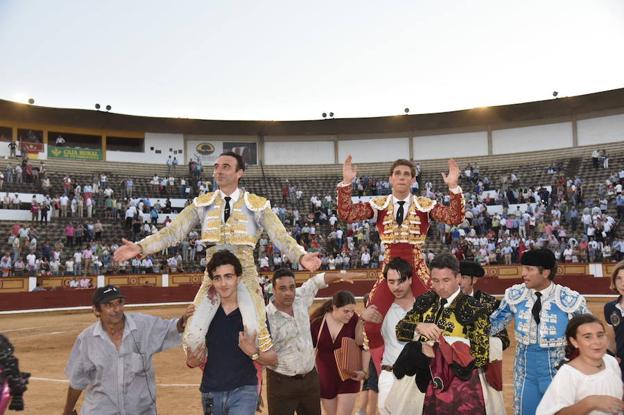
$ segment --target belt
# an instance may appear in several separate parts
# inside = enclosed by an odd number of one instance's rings
[[[382,370],[392,372],[393,370],[393,366],[391,365],[382,365],[381,368]]]
[[[285,375],[275,371],[270,371],[274,374],[280,377],[290,379],[296,380],[300,380],[306,378],[306,377],[314,372],[314,368],[313,370],[305,374],[298,374],[290,376],[289,375]]]

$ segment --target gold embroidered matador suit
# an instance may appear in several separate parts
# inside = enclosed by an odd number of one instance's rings
[[[488,363],[489,355],[489,337],[490,325],[488,312],[476,299],[460,292],[450,305],[442,310],[436,324],[443,332],[443,336],[462,338],[470,340],[470,353],[475,358],[475,367],[483,367]],[[415,340],[415,331],[417,323],[434,323],[441,305],[439,296],[433,291],[429,291],[417,298],[412,309],[406,315],[396,326],[396,334],[399,341],[409,342]]]
[[[258,275],[253,253],[255,246],[263,231],[267,232],[272,242],[294,263],[298,263],[305,251],[288,233],[279,219],[271,209],[269,200],[239,189],[239,198],[231,203],[231,213],[226,223],[222,219],[225,202],[220,191],[208,193],[198,197],[178,215],[174,219],[171,223],[156,234],[147,237],[138,243],[142,248],[142,254],[147,255],[177,244],[186,237],[193,227],[199,224],[201,228],[201,241],[207,246],[206,257],[207,262],[216,251],[223,249],[231,250],[240,260],[243,270],[242,278],[237,291],[239,308],[243,317],[243,321],[249,332],[256,331],[259,351],[269,350],[273,345],[266,325],[265,306],[257,279]],[[204,344],[207,331],[211,321],[220,305],[218,296],[206,271],[201,286],[194,300],[196,309],[194,315],[187,323],[183,339],[185,348],[195,350],[197,346]]]
[[[392,195],[374,197],[367,203],[352,203],[352,185],[346,185],[338,184],[338,214],[339,219],[349,223],[376,218],[376,225],[381,241],[385,248],[384,260],[380,267],[380,273],[370,293],[370,304],[375,305],[380,314],[384,317],[395,299],[389,288],[382,272],[387,263],[395,257],[401,257],[413,265],[412,291],[415,297],[425,293],[430,287],[430,276],[422,251],[429,228],[432,219],[446,224],[459,225],[464,219],[464,200],[462,191],[459,186],[450,191],[450,205],[446,206],[426,197],[417,197],[410,194],[411,202],[409,208],[401,225],[397,224]],[[365,323],[365,331],[371,349],[383,346],[383,339],[381,335],[381,324]]]

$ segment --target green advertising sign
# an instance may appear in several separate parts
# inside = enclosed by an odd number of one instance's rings
[[[48,158],[61,158],[77,160],[102,160],[102,153],[101,149],[86,149],[82,148],[62,147],[52,146],[48,145]]]

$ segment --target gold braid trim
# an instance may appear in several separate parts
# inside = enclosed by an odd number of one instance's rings
[[[251,210],[255,212],[260,211],[266,208],[270,208],[270,201],[263,197],[251,193],[245,192],[243,198],[247,207]]]
[[[388,205],[394,205],[390,203],[392,195],[387,195],[389,196],[378,196],[371,199],[370,199],[369,203],[373,208],[377,210],[381,210],[385,209]]]
[[[215,199],[214,204],[214,208],[207,212],[205,225],[202,229],[202,240],[207,242],[219,244],[246,245],[254,248],[257,240],[256,235],[250,235],[247,231],[247,224],[249,221],[249,217],[243,213],[244,203],[243,197],[239,199],[232,208],[232,212],[226,224],[222,223],[221,214],[224,202],[220,197]]]
[[[217,193],[218,192],[210,192],[203,195],[197,197],[193,200],[193,204],[197,207],[209,206],[209,205],[213,204],[214,200],[216,199]]]
[[[428,212],[434,208],[437,203],[437,201],[435,201],[429,198],[420,196],[414,198],[415,203],[418,209],[423,212]]]
[[[406,243],[415,244],[419,246],[423,245],[427,235],[421,235],[421,220],[414,202],[410,206],[404,222],[399,226],[394,216],[394,204],[389,204],[386,210],[386,214],[383,220],[383,232],[380,236],[383,243],[387,245],[394,243]]]

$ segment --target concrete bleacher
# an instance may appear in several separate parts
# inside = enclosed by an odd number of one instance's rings
[[[535,187],[539,185],[550,186],[554,176],[546,173],[546,168],[553,162],[558,162],[566,176],[580,176],[584,182],[585,197],[597,201],[597,186],[624,166],[624,143],[612,143],[598,146],[608,152],[611,161],[609,169],[596,169],[592,167],[591,153],[595,146],[580,147],[515,154],[462,158],[456,158],[461,170],[469,163],[479,163],[481,176],[489,176],[492,188],[500,188],[500,177],[514,172],[519,176],[519,182],[516,187]],[[242,187],[271,199],[273,205],[282,205],[281,189],[287,180],[303,191],[303,204],[298,207],[303,216],[310,211],[309,200],[312,195],[335,194],[335,187],[342,177],[342,166],[338,164],[326,165],[266,166],[249,166],[241,183]],[[167,196],[153,191],[150,181],[153,175],[166,176],[167,165],[126,163],[99,161],[77,161],[52,159],[44,161],[52,184],[51,195],[62,193],[62,177],[68,173],[75,183],[83,185],[90,182],[94,174],[105,173],[117,197],[123,194],[121,182],[130,176],[134,181],[134,197],[150,197],[153,203],[159,199],[163,205]],[[445,191],[440,172],[447,171],[447,160],[419,160],[423,172],[422,183],[432,181],[435,190]],[[40,241],[64,239],[64,228],[68,221],[86,221],[75,218],[67,219],[55,219],[44,229],[39,226]],[[101,214],[96,217],[104,224],[105,243],[117,242],[128,235],[119,221],[105,219]],[[359,176],[364,175],[386,179],[392,162],[376,163],[357,163]],[[34,183],[6,184],[2,191],[18,192],[26,208],[33,194],[42,194]],[[18,212],[3,212],[0,216],[0,229],[7,231],[12,221],[27,221],[31,214],[26,210]],[[172,206],[179,208],[185,206],[186,200],[179,198],[179,187],[177,183],[171,195]],[[188,177],[188,167],[178,165],[175,177]],[[0,169],[4,170],[8,163],[16,164],[17,160],[1,159]],[[472,191],[472,185],[462,178],[460,182],[466,192]],[[203,176],[204,180],[211,180],[211,168],[206,166]],[[438,250],[443,248],[434,238],[428,247]],[[492,211],[503,211],[501,206],[492,206]],[[610,205],[608,213],[615,216],[615,209]],[[616,230],[622,236],[622,223]],[[33,166],[38,166],[40,161],[32,160]],[[0,249],[7,249],[5,240]],[[101,211],[102,206],[98,206],[96,210]]]

